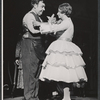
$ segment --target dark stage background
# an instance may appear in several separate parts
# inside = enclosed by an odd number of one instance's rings
[[[45,0],[46,5],[46,9],[42,16],[43,21],[47,21],[46,15],[47,16],[52,15],[52,13],[56,14],[57,12],[58,5],[64,2],[68,2],[72,5],[73,9],[73,12],[71,17],[73,21],[75,28],[73,42],[79,46],[83,52],[83,59],[85,60],[86,64],[86,72],[88,77],[88,81],[86,85],[85,91],[87,96],[93,96],[97,97],[98,91],[98,61],[97,55],[98,49],[97,47],[98,43],[98,13],[97,15],[98,9],[98,4],[97,0]],[[16,44],[20,38],[20,34],[22,33],[22,19],[25,14],[31,9],[30,2],[32,1],[28,0],[4,0],[3,3],[4,3],[3,8],[3,49],[3,83],[4,81],[3,85],[7,84],[10,86],[12,86],[13,82],[14,72],[15,65],[14,67],[15,55],[15,50]],[[49,38],[49,41],[51,41],[51,38]]]

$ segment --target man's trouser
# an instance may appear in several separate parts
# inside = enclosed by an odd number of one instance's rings
[[[38,96],[36,95],[38,95],[38,91],[39,87],[38,77],[36,78],[37,71],[39,66],[39,60],[36,56],[35,51],[33,46],[32,41],[31,39],[23,39],[21,48],[22,52],[22,61],[23,71],[24,85],[24,96],[26,100],[38,100]]]

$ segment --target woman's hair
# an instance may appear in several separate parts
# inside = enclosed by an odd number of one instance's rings
[[[33,8],[34,4],[37,4],[41,1],[45,1],[43,0],[31,0],[31,5]]]
[[[63,13],[69,17],[71,15],[72,11],[72,6],[68,3],[64,3],[60,5],[59,5],[58,9],[62,10],[61,11],[61,13]]]

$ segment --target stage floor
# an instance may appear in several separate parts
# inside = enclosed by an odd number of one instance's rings
[[[23,95],[23,90],[21,89],[16,89],[11,97],[11,91],[4,91],[4,95],[3,100],[22,100],[24,98]],[[76,95],[73,95],[71,91],[71,100],[98,100],[97,96],[91,95],[87,95],[86,93],[83,97],[82,94],[80,97],[79,94],[80,94],[78,91]],[[40,92],[39,96],[40,100],[61,100],[60,96],[53,96],[49,95],[47,96],[48,93],[44,92],[44,94],[42,89],[42,93],[40,90],[39,94]],[[45,88],[44,87],[44,89],[45,89]],[[78,95],[77,96],[77,94],[78,94]],[[13,97],[12,98],[12,96],[13,96]]]
[[[70,100],[99,100],[97,98],[89,97],[80,97],[74,96],[70,98],[72,99]],[[23,99],[22,95],[21,97],[8,98],[4,98],[3,100],[22,100]],[[55,100],[55,99],[54,98],[54,100]]]

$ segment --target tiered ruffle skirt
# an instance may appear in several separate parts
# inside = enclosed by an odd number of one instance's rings
[[[62,40],[57,40],[53,42],[52,42],[50,46],[48,48],[46,52],[47,55],[42,65],[43,66],[40,74],[39,79],[43,81],[46,79],[50,80],[59,81],[70,83],[73,82],[79,82],[82,78],[82,80],[87,81],[87,78],[86,73],[84,68],[85,64],[85,63],[82,57],[82,52],[80,48],[76,45],[74,43]]]

